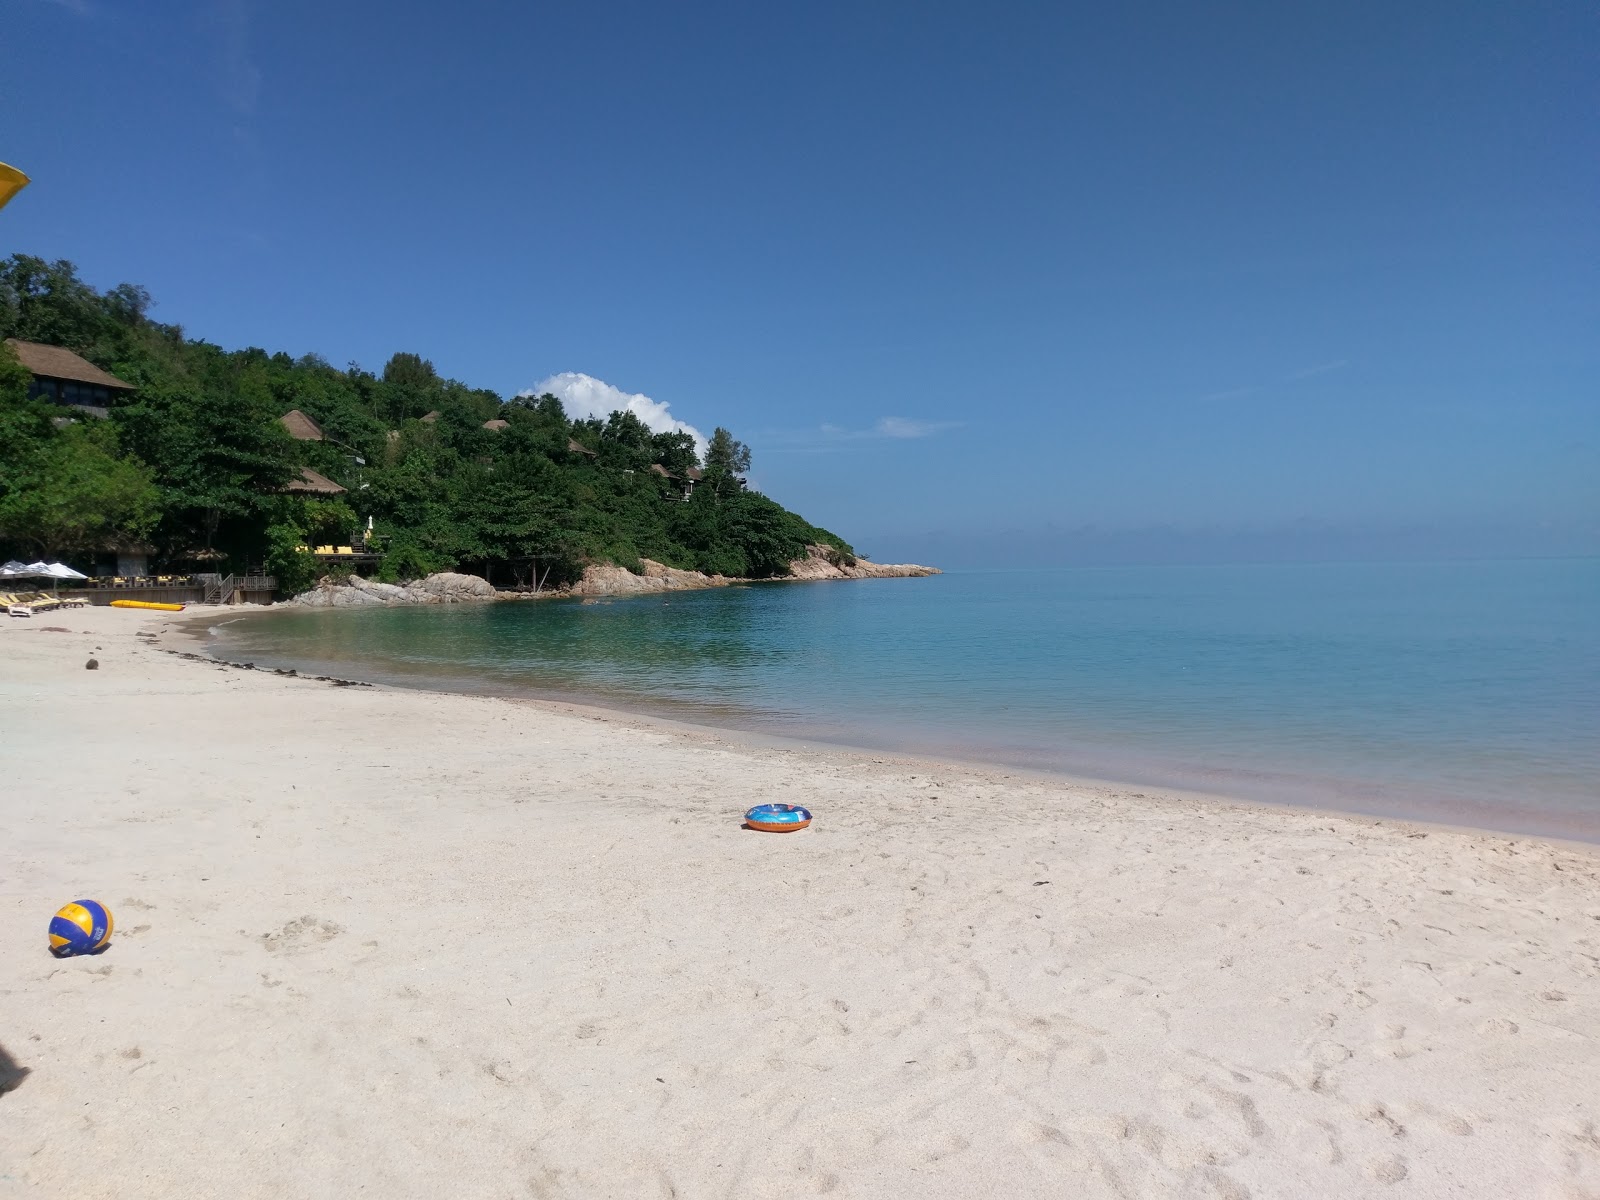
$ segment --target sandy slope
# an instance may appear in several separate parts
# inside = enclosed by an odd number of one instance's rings
[[[1581,848],[1047,783],[973,771],[768,748],[530,703],[348,688],[183,662],[137,640],[158,619],[102,609],[0,626],[0,863],[0,1044],[28,1075],[0,1100],[0,1197],[1041,1196],[1600,1197],[1600,859]],[[57,905],[83,894],[112,906],[119,933],[106,955],[57,963],[45,951],[45,924]],[[805,801],[819,820],[793,837],[741,832],[736,817],[750,802]]]

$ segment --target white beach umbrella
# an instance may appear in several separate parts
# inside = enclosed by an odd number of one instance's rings
[[[41,560],[27,565],[14,560],[0,566],[0,577],[23,578],[78,579],[87,579],[87,576],[61,563],[48,563]]]
[[[23,564],[17,561],[8,562],[0,567],[0,578],[46,578],[52,580],[53,590],[58,589],[60,580],[85,580],[87,576],[62,563],[48,563],[41,560],[30,564]]]

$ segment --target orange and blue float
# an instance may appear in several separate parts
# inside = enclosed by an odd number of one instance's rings
[[[746,813],[745,820],[748,827],[755,830],[784,833],[806,828],[812,820],[812,814],[804,807],[786,804],[765,804],[756,806]]]
[[[98,901],[83,899],[63,906],[50,921],[49,940],[51,953],[59,958],[98,953],[108,944],[113,930],[113,920],[110,911]]]

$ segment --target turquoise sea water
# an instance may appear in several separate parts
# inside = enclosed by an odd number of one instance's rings
[[[624,600],[275,613],[219,627],[217,651],[225,657],[398,683],[583,699],[780,734],[1147,784],[1182,786],[1260,800],[1600,840],[1600,559],[1457,563],[1074,569],[956,573],[924,579],[758,585]]]

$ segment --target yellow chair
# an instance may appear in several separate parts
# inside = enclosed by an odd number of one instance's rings
[[[318,545],[315,550],[315,554],[320,555],[332,555],[334,551],[333,545]]]
[[[341,556],[353,556],[355,552],[351,546],[339,546],[336,553]]]
[[[60,606],[60,602],[44,593],[28,592],[24,593],[0,593],[0,600],[13,615],[19,615],[15,610],[22,609],[29,615],[50,610]]]

